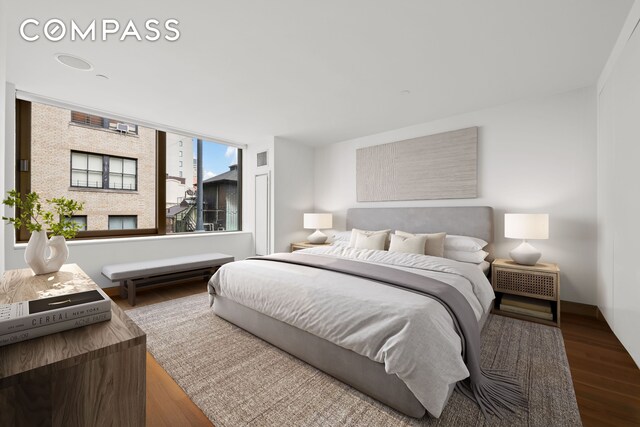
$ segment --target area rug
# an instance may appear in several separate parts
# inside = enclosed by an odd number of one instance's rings
[[[147,333],[148,350],[181,387],[191,399],[217,427],[256,426],[512,426],[581,426],[580,418],[560,329],[500,316],[491,315],[482,333],[482,363],[484,367],[502,368],[516,373],[529,400],[529,411],[515,414],[503,420],[492,417],[485,420],[476,405],[457,393],[453,394],[439,420],[427,417],[418,420],[405,416],[370,398],[239,328],[217,317],[209,307],[206,292],[166,302],[129,310],[127,314]]]

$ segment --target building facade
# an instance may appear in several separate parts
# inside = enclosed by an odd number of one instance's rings
[[[37,103],[32,103],[32,118],[31,189],[39,194],[42,200],[58,197],[72,198],[85,204],[83,211],[79,213],[77,220],[86,223],[86,230],[100,230],[156,227],[156,134],[155,130],[104,118]]]
[[[192,138],[176,134],[166,133],[166,207],[169,208],[181,203],[189,195],[185,195],[194,189],[195,179],[193,164],[193,142]]]

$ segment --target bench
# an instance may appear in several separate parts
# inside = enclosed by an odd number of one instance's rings
[[[106,265],[102,269],[102,274],[113,282],[120,282],[120,297],[127,298],[130,305],[135,305],[136,291],[142,288],[148,289],[172,284],[201,276],[205,280],[209,279],[221,265],[234,261],[234,257],[226,254],[216,253],[207,253],[196,255],[182,256],[155,260]]]

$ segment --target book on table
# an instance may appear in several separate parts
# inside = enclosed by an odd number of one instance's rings
[[[45,293],[42,298],[15,302],[8,304],[0,304],[0,346],[95,323],[111,319],[111,300],[100,288],[77,292],[76,288],[70,291],[57,290],[52,297]]]
[[[501,304],[500,309],[505,312],[509,312],[512,313],[525,315],[542,319],[549,320],[553,320],[553,315],[551,312],[547,313],[534,310],[525,309],[520,307],[505,305]]]
[[[503,295],[500,305],[500,310],[508,312],[526,315],[549,320],[553,320],[553,315],[550,302],[516,295]]]

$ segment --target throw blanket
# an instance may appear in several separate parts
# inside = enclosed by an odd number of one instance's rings
[[[363,263],[349,260],[290,253],[291,254],[277,254],[261,257],[254,257],[249,259],[288,263],[328,270],[372,280],[428,296],[440,302],[447,310],[453,319],[456,331],[460,335],[462,343],[462,354],[470,374],[468,381],[457,382],[456,389],[477,403],[485,416],[491,414],[503,418],[506,410],[514,412],[517,407],[527,408],[527,402],[516,380],[502,373],[490,370],[483,370],[480,365],[480,331],[474,313],[466,299],[455,289],[437,280],[408,272],[379,265]]]

